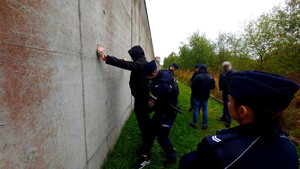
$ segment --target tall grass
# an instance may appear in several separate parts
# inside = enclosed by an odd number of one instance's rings
[[[282,125],[285,131],[290,134],[294,137],[300,140],[300,89],[287,109],[285,109],[282,115]],[[184,82],[188,84],[190,84],[190,80],[194,72],[189,70],[178,70],[174,72],[177,79]],[[221,100],[221,93],[219,90],[219,74],[214,72],[209,71],[209,74],[212,75],[215,80],[216,84],[216,88],[215,89],[211,91],[211,95],[216,98]],[[287,75],[287,77],[296,81],[299,85],[300,81],[300,75],[298,74],[291,74]]]

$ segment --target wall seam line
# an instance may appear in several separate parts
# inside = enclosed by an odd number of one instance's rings
[[[129,17],[130,17],[130,16],[123,2],[121,1],[123,0],[120,0],[120,1],[126,12]]]
[[[79,28],[80,44],[80,53],[81,66],[82,88],[82,94],[83,110],[83,117],[84,133],[85,150],[85,165],[88,165],[88,161],[87,146],[86,128],[86,120],[85,111],[86,113],[85,106],[85,99],[84,82],[84,78],[83,61],[82,37],[81,16],[81,0],[78,0],[78,7],[79,23]]]
[[[62,51],[58,51],[47,49],[35,47],[31,46],[21,45],[6,43],[0,42],[0,44],[9,45],[9,46],[22,47],[32,49],[43,51],[51,52],[60,54],[71,55],[71,56],[75,55],[75,54],[63,52]]]

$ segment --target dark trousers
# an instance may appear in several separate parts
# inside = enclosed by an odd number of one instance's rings
[[[139,95],[136,95],[135,98],[134,110],[136,115],[138,126],[141,131],[142,138],[143,142],[144,145],[146,141],[150,139],[151,138],[149,138],[151,134],[149,134],[151,131],[151,125],[150,110],[148,104],[148,98],[149,94],[147,93],[140,92]],[[142,146],[143,148],[143,145]]]
[[[144,140],[148,138],[145,138],[149,135],[148,133],[150,132],[151,120],[149,114],[149,112],[146,107],[139,108],[135,107],[134,109],[136,116],[139,128],[140,128],[143,139]]]
[[[223,108],[223,113],[222,118],[226,120],[227,122],[231,122],[231,117],[229,112],[228,103],[229,103],[228,94],[227,92],[222,92]]]
[[[166,155],[168,158],[172,158],[177,157],[177,155],[169,138],[168,137],[171,129],[176,117],[176,115],[162,115],[162,113],[156,112],[155,113],[151,121],[152,123],[152,131],[148,141],[147,139],[146,141],[142,148],[142,154],[147,155],[149,155],[151,147],[152,147],[155,139],[157,136],[157,140],[160,145],[166,153]]]
[[[190,96],[190,100],[191,108],[195,107],[194,106],[193,102],[193,98],[194,97]]]

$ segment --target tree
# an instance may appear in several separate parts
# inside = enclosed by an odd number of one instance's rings
[[[172,64],[177,62],[178,58],[178,57],[175,52],[172,52],[168,57],[164,59],[163,69],[164,68],[169,68]]]

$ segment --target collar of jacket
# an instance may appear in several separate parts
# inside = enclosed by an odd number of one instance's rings
[[[267,124],[263,124],[263,125],[255,123],[249,123],[251,124],[239,125],[239,126],[227,129],[218,130],[217,133],[218,135],[225,134],[230,134],[228,133],[241,135],[248,136],[261,136],[261,135],[265,136],[269,136],[282,135],[282,134],[287,135],[282,129],[279,123]]]

